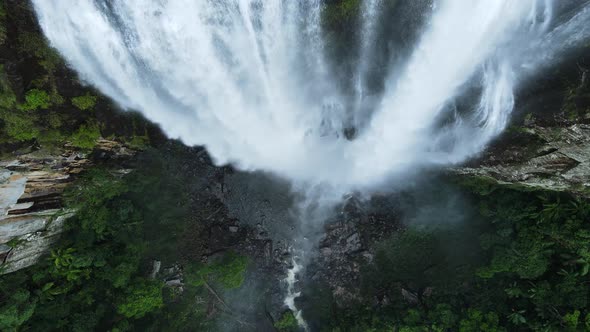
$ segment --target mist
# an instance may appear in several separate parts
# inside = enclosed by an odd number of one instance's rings
[[[385,89],[376,98],[367,80],[369,68],[383,40],[376,40],[379,24],[388,24],[387,20],[377,18],[381,1],[364,1],[360,20],[362,34],[355,74],[343,79],[352,81],[353,91],[345,90],[332,65],[336,59],[327,56],[322,20],[323,1],[294,2],[241,0],[155,2],[146,0],[99,3],[89,0],[80,0],[75,7],[58,0],[38,1],[34,3],[44,33],[82,78],[126,108],[137,110],[161,126],[165,133],[190,145],[204,145],[219,165],[229,163],[243,170],[270,172],[291,181],[324,185],[343,194],[356,189],[367,190],[417,167],[458,163],[475,154],[504,129],[514,106],[514,92],[526,77],[530,77],[571,49],[590,34],[585,22],[590,15],[587,3],[573,5],[576,16],[559,15],[566,10],[550,1],[496,1],[492,3],[467,3],[455,0],[434,1],[424,15],[429,17],[419,29],[417,40],[409,50],[393,45],[392,57],[397,53],[408,55],[380,70]],[[454,100],[466,93],[474,93],[477,101],[460,111],[452,107]],[[441,117],[449,120],[440,126]]]

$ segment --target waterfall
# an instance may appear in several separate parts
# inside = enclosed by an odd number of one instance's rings
[[[295,303],[295,299],[301,295],[301,292],[295,291],[295,285],[297,282],[297,274],[301,272],[302,266],[297,261],[297,257],[294,257],[292,261],[292,267],[288,271],[285,280],[287,284],[287,294],[285,298],[284,303],[293,313],[300,327],[307,331],[308,329],[307,323],[305,321],[302,316],[302,311],[296,307]]]
[[[368,113],[363,106],[368,89],[367,84],[367,80],[369,73],[369,69],[372,58],[372,52],[375,47],[377,21],[379,12],[379,6],[382,0],[367,0],[363,2],[361,10],[361,16],[362,26],[360,40],[360,45],[359,60],[355,79],[355,90],[354,121],[356,127],[364,127],[364,120],[368,118]]]
[[[168,136],[182,140],[185,144],[205,146],[217,164],[231,164],[243,170],[261,170],[289,179],[300,187],[319,186],[330,189],[333,196],[354,190],[366,190],[391,179],[402,179],[418,168],[459,163],[479,152],[506,127],[515,104],[515,90],[588,40],[590,36],[590,1],[573,2],[565,9],[554,0],[499,0],[489,1],[433,0],[429,17],[405,60],[374,71],[375,50],[380,47],[399,51],[377,32],[381,26],[392,23],[383,14],[384,1],[362,0],[359,12],[360,39],[355,69],[349,79],[354,91],[347,91],[329,53],[322,18],[327,5],[323,0],[109,0],[32,0],[44,34],[85,82],[94,86],[126,109],[137,110],[159,125]],[[286,281],[288,285],[287,304],[305,329],[305,322],[295,304],[297,275],[303,266],[295,258]],[[377,100],[368,105],[369,75],[380,75],[385,84]],[[455,101],[468,94],[476,101],[465,109],[457,110]],[[345,134],[352,121],[356,135]]]
[[[477,1],[443,0],[433,1],[432,11],[412,51],[402,65],[382,69],[386,89],[370,114],[363,111],[367,71],[372,61],[376,30],[379,24],[388,24],[388,19],[377,20],[380,0],[365,0],[360,11],[362,27],[358,66],[354,79],[358,82],[355,97],[346,99],[326,54],[321,20],[324,3],[320,0],[285,1],[281,0],[157,1],[153,0],[109,1],[78,0],[71,2],[56,0],[32,0],[44,34],[86,82],[95,86],[125,108],[137,110],[156,123],[169,135],[191,145],[205,145],[217,164],[231,163],[244,170],[264,170],[295,181],[329,184],[344,191],[372,186],[416,168],[461,162],[481,149],[506,126],[514,104],[514,91],[523,81],[577,46],[590,35],[587,23],[590,17],[587,0],[576,4],[577,15],[559,22],[552,0],[518,0]],[[455,112],[453,122],[441,127],[439,119],[451,115],[450,105],[472,87],[479,91],[480,101],[468,112]],[[344,109],[352,109],[359,135],[351,141],[343,136],[348,114]]]

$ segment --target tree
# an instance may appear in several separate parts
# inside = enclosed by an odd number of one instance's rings
[[[6,304],[0,307],[0,330],[5,331],[16,331],[33,315],[36,305],[36,300],[32,298],[30,292],[24,289],[17,289],[13,294],[6,302]]]
[[[117,312],[128,318],[140,318],[151,312],[155,311],[163,306],[162,289],[162,284],[159,282],[150,282],[143,279],[136,279],[131,285],[130,289],[128,289],[124,297],[122,298],[117,306]]]

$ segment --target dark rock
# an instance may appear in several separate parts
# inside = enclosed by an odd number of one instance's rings
[[[408,303],[413,304],[417,304],[420,302],[418,296],[415,294],[403,288],[401,290],[401,294],[402,296]]]

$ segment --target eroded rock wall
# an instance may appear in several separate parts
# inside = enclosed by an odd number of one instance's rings
[[[453,169],[455,173],[465,176],[485,177],[500,184],[518,185],[524,188],[558,191],[566,191],[590,198],[590,124],[576,124],[568,126],[543,127],[534,125],[519,129],[520,133],[513,133],[510,140],[499,141],[492,145],[485,151],[480,159],[470,165]]]
[[[57,240],[64,229],[63,225],[72,213],[63,209],[62,196],[67,186],[74,180],[75,176],[94,164],[96,160],[105,159],[118,159],[131,157],[135,152],[117,142],[100,139],[92,153],[84,153],[66,146],[61,154],[48,154],[38,151],[25,154],[0,162],[0,273],[10,273],[35,264],[46,253]]]

